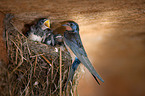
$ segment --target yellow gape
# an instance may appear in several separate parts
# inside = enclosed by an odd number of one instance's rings
[[[50,28],[50,20],[48,20],[44,22],[44,25],[49,28]]]

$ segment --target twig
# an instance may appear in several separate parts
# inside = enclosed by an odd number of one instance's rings
[[[34,74],[35,76],[35,72],[37,61],[37,55],[35,60],[34,67]]]
[[[40,55],[51,67],[52,65],[48,59],[43,55]]]
[[[62,81],[61,83],[62,79],[62,58],[61,47],[60,49],[60,96],[62,96]]]
[[[30,57],[32,58],[38,56],[44,55],[46,53],[41,53],[43,54],[39,54],[31,56]]]
[[[30,55],[31,55],[31,52],[28,44],[28,40],[26,39],[27,48]]]
[[[49,87],[49,75],[50,67],[47,72],[47,76],[46,85],[47,83],[46,90],[49,90],[48,89]],[[48,96],[48,91],[47,91],[46,95],[47,96]],[[51,88],[50,90],[50,96],[51,94]]]
[[[53,74],[54,76],[53,72],[54,68],[53,70],[53,62],[52,60],[51,72],[51,80],[53,80]],[[50,85],[50,96],[51,94],[52,82]]]
[[[16,57],[15,55],[16,59],[15,57],[15,62],[17,65],[18,55],[18,47],[16,50]]]

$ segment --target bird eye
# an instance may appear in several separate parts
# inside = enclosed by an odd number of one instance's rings
[[[71,24],[70,22],[70,26],[73,26],[72,22]]]

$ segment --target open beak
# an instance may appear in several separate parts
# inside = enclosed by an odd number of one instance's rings
[[[50,20],[48,20],[44,22],[44,25],[50,29]]]

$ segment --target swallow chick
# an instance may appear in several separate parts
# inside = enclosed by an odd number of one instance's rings
[[[58,34],[56,35],[54,35],[55,44],[58,45],[62,45],[63,43],[63,39],[62,35]]]
[[[54,47],[54,35],[52,34],[48,34],[43,43],[44,43],[48,45],[53,45]]]
[[[100,81],[104,82],[104,81],[98,74],[92,65],[89,59],[88,58],[88,57],[83,46],[79,33],[79,27],[77,23],[73,21],[63,21],[65,22],[61,22],[61,26],[54,31],[55,32],[59,32],[59,34],[61,34],[63,36],[63,40],[66,47],[70,53],[73,61],[75,62],[75,58],[77,57],[80,62],[86,67],[93,76],[97,82],[99,84],[100,84],[97,79],[97,77]],[[71,73],[75,71],[70,71],[69,75],[70,74],[74,74],[75,73]],[[78,64],[74,65],[76,66],[80,65]],[[74,66],[73,63],[72,66]],[[71,77],[67,78],[70,79],[70,78]],[[61,30],[59,29],[63,29]],[[60,30],[60,32],[58,31]]]
[[[63,45],[63,37],[59,34],[53,35],[55,34],[49,34],[51,35],[47,36],[44,42],[45,44],[54,46],[59,45]]]
[[[31,26],[30,30],[27,32],[27,35],[28,39],[35,41],[41,42],[42,41],[43,43],[46,37],[46,35],[47,35],[51,32],[50,29],[50,20],[45,18],[43,18],[39,20],[36,25]]]

